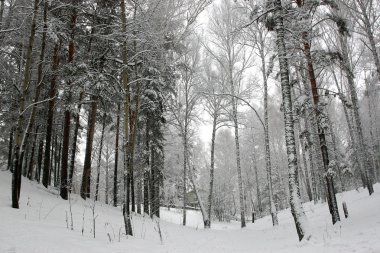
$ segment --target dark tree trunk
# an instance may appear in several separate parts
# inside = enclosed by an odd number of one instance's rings
[[[74,130],[73,139],[72,145],[70,162],[69,173],[69,179],[68,177],[69,183],[69,191],[71,191],[73,178],[75,165],[75,160],[77,148],[77,142],[80,125],[80,114],[83,96],[84,96],[84,92],[82,91],[79,96],[78,111],[76,115],[75,116],[75,126]]]
[[[156,165],[154,148],[152,147],[151,146],[150,157],[151,155],[150,164],[151,177],[150,188],[150,217],[153,218],[153,217],[156,212],[156,203],[155,199],[156,197],[155,186],[157,178],[156,173]]]
[[[89,198],[90,196],[91,173],[92,151],[94,134],[95,130],[96,117],[97,107],[97,98],[93,98],[94,102],[92,102],[91,110],[90,111],[88,117],[88,123],[87,134],[86,147],[85,156],[82,179],[81,190],[80,194],[83,199]]]
[[[32,51],[33,49],[36,30],[36,26],[38,13],[38,0],[34,1],[33,15],[29,38],[25,65],[23,78],[20,87],[18,115],[18,120],[15,135],[15,150],[18,154],[14,155],[14,170],[12,176],[12,207],[19,209],[19,200],[21,188],[21,184],[22,164],[24,152],[25,144],[25,135],[29,133],[25,132],[23,135],[24,119],[24,114],[26,98],[30,82],[32,58]]]
[[[68,196],[68,167],[69,149],[70,129],[71,121],[70,123],[71,117],[71,112],[68,107],[64,113],[64,119],[63,140],[62,149],[61,172],[61,178],[60,195],[63,199],[67,200]],[[70,38],[68,50],[68,64],[72,64],[74,59],[75,47],[75,43],[74,38],[75,30],[77,19],[77,13],[75,8],[74,8],[71,15],[70,20]],[[71,104],[71,83],[68,83],[67,105]],[[73,0],[73,4],[75,1]]]
[[[106,113],[104,113],[103,118],[102,130],[101,135],[99,151],[98,158],[97,171],[96,188],[95,197],[95,201],[99,200],[98,199],[99,188],[100,176],[101,159],[102,157],[103,141],[105,128],[106,124]]]
[[[257,205],[258,217],[261,217],[263,209],[262,211],[262,208],[260,186],[259,181],[257,163],[256,154],[253,149],[252,155],[254,171],[255,176],[256,188]],[[253,134],[252,135],[252,140],[253,148],[255,145],[255,140]]]
[[[311,48],[309,40],[309,36],[308,32],[302,32],[302,39],[304,54],[306,58],[309,78],[316,117],[317,121],[317,125],[319,140],[320,147],[322,154],[322,158],[324,167],[327,190],[327,196],[330,213],[332,217],[332,223],[334,224],[340,220],[337,202],[335,193],[333,177],[331,173],[329,173],[329,159],[327,145],[325,137],[325,133],[323,128],[319,122],[321,117],[323,116],[320,108],[319,108],[319,98],[317,85],[311,53]],[[304,5],[304,1],[297,0],[297,4],[300,9]]]
[[[35,132],[34,140],[33,140],[31,152],[30,157],[28,169],[28,171],[27,175],[28,179],[32,180],[33,178],[33,172],[35,161],[34,157],[36,144],[37,140],[37,138],[39,126],[37,126]]]
[[[211,227],[211,223],[212,203],[213,191],[214,177],[215,157],[215,143],[217,127],[217,114],[216,112],[214,113],[213,122],[211,143],[211,145],[210,172],[209,192],[208,199],[207,213],[207,217],[204,222],[204,226],[205,228],[209,228]]]
[[[58,147],[58,151],[57,164],[58,165],[57,168],[57,185],[59,181],[59,177],[61,169],[61,165],[60,160],[61,162],[62,148],[62,143],[59,143]],[[57,148],[57,147],[58,146],[54,147]]]
[[[54,170],[54,174],[52,177],[53,169],[54,169],[53,164],[54,153],[56,146],[54,143],[53,141],[51,144],[50,151],[51,149],[50,153],[49,168],[50,168],[49,171],[49,175],[48,184],[51,185],[52,185],[51,181],[53,177],[53,181],[55,188],[57,185],[56,181],[55,177],[56,179],[55,175],[56,173]]]
[[[129,91],[128,74],[126,66],[128,65],[128,54],[127,41],[128,40],[124,39],[122,45],[122,60],[125,67],[122,72],[122,85],[125,93],[124,98],[124,140],[123,144],[124,148],[124,171],[125,195],[125,199],[123,207],[123,211],[125,230],[127,235],[133,235],[130,216],[130,193],[129,195],[130,187],[130,179],[131,175],[128,169],[129,149],[128,141],[130,129],[129,128],[130,94]],[[121,31],[125,36],[127,33],[127,21],[126,14],[127,16],[125,1],[121,0],[120,5],[121,13],[120,11],[121,25]]]
[[[144,213],[148,214],[149,216],[150,212],[150,208],[149,210],[150,205],[150,201],[151,197],[150,198],[151,180],[150,170],[149,168],[150,162],[150,158],[149,135],[149,120],[148,118],[146,123],[145,146],[145,165],[146,163],[144,174],[144,204],[143,202],[144,209]]]
[[[41,138],[39,145],[38,153],[37,157],[37,167],[36,171],[35,178],[38,183],[40,183],[41,177],[42,166],[43,154],[43,148],[44,144],[42,139]]]
[[[13,171],[13,169],[12,164],[13,166],[12,160],[13,144],[13,135],[14,129],[12,128],[11,127],[9,140],[8,153],[8,161],[7,170]]]
[[[50,169],[49,162],[50,164],[50,152],[52,136],[53,122],[54,118],[55,102],[56,91],[57,75],[60,57],[59,53],[60,49],[60,45],[56,44],[53,51],[53,59],[52,72],[53,70],[52,76],[49,94],[49,99],[47,119],[46,130],[45,153],[44,158],[43,169],[43,173],[42,184],[47,188],[49,183]]]
[[[114,174],[114,178],[113,197],[113,204],[116,208],[117,204],[118,184],[118,167],[119,149],[119,137],[120,119],[120,104],[118,104],[117,107],[117,114],[116,127],[115,154]]]
[[[145,214],[149,215],[149,193],[150,177],[148,169],[147,171],[144,171],[143,191],[143,209]]]
[[[142,192],[142,187],[141,180],[138,180],[136,186],[136,199],[137,209],[137,213],[139,214],[143,213],[141,211],[141,206],[142,200],[141,202]]]
[[[59,147],[58,142],[58,138],[57,134],[56,134],[54,139],[52,151],[52,160],[51,167],[53,168],[54,174],[53,179],[54,177],[53,184],[54,182],[54,187],[57,187],[58,185],[58,173],[59,175],[58,165],[60,162],[58,159],[58,152],[60,148],[57,147]]]

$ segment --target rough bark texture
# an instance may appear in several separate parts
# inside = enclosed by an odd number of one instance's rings
[[[281,0],[275,0],[274,3],[275,10],[274,11],[276,25],[275,29],[277,36],[276,42],[278,50],[278,55],[281,78],[281,86],[284,111],[285,133],[285,137],[288,160],[289,181],[290,201],[291,211],[294,219],[298,236],[300,241],[307,235],[306,239],[308,239],[307,222],[305,214],[301,203],[298,180],[298,167],[294,131],[294,123],[291,96],[291,89],[289,81],[289,68],[287,58],[285,43],[285,31],[283,21],[283,12],[281,2]]]
[[[315,112],[318,125],[317,126],[318,130],[319,142],[321,151],[325,174],[326,183],[327,189],[327,196],[330,213],[332,217],[332,223],[334,224],[340,220],[336,198],[335,193],[333,177],[329,170],[329,159],[324,127],[320,123],[320,118],[323,117],[322,113],[319,108],[319,98],[316,79],[314,71],[313,61],[311,55],[311,48],[309,40],[309,35],[307,31],[302,32],[302,39],[304,54],[306,59],[307,65],[308,74],[310,83]],[[297,4],[299,8],[303,8],[304,2],[305,1],[297,0]]]
[[[185,135],[183,142],[183,158],[184,156],[183,163],[183,216],[182,225],[185,226],[186,224],[186,201],[187,189],[186,185],[187,171],[187,157],[188,153],[187,148],[187,128],[185,128],[184,136]]]
[[[265,56],[263,50],[261,50],[260,53],[262,64],[262,70],[264,90],[264,126],[265,158],[266,168],[267,174],[267,178],[269,194],[269,200],[270,210],[272,221],[273,226],[277,226],[278,224],[277,212],[273,197],[272,174],[271,157],[270,153],[269,132],[268,106],[268,88],[266,68],[265,61]],[[262,45],[262,49],[263,47],[265,45]]]
[[[30,76],[32,60],[32,52],[34,44],[38,11],[38,6],[39,0],[34,1],[33,15],[29,38],[25,64],[22,82],[20,86],[19,103],[19,112],[17,125],[15,134],[14,163],[14,168],[12,176],[12,208],[19,208],[19,201],[21,186],[21,167],[24,153],[25,135],[29,133],[25,133],[23,139],[24,115],[26,97],[28,92],[28,88],[30,83]]]
[[[64,113],[64,118],[63,141],[62,147],[61,168],[61,178],[60,195],[63,199],[67,200],[68,196],[68,189],[69,185],[68,178],[68,169],[69,147],[70,132],[71,122],[71,112],[68,106]],[[68,64],[72,64],[74,60],[75,47],[75,43],[74,38],[77,19],[77,13],[75,8],[74,8],[70,17],[70,38],[68,50]],[[70,105],[71,101],[71,84],[69,81],[67,84],[67,97],[66,106]],[[75,2],[75,0],[72,1]]]
[[[75,165],[75,160],[77,148],[77,141],[79,132],[80,124],[80,113],[82,105],[82,101],[84,94],[84,92],[82,91],[79,96],[79,102],[77,108],[77,113],[75,116],[75,126],[73,136],[72,146],[71,151],[71,155],[70,162],[68,179],[69,185],[69,191],[71,191],[74,173]]]
[[[13,171],[12,160],[13,144],[14,139],[13,136],[14,130],[12,127],[10,130],[9,142],[8,149],[8,159],[7,170]]]
[[[342,175],[341,170],[339,165],[340,163],[339,152],[337,148],[336,138],[335,133],[333,128],[333,124],[329,116],[330,115],[326,115],[326,118],[328,121],[330,133],[333,148],[335,163],[335,167],[338,174],[338,177],[341,184],[341,191],[344,192],[345,190],[345,184]]]
[[[43,149],[44,143],[42,139],[42,137],[39,144],[39,146],[37,158],[37,167],[35,175],[35,180],[39,183],[40,183],[42,167],[43,155]]]
[[[367,79],[365,81],[366,86],[366,90],[367,104],[368,110],[369,122],[370,144],[372,152],[371,152],[370,156],[372,160],[372,165],[375,169],[377,166],[377,170],[373,170],[374,175],[374,179],[378,182],[380,178],[379,169],[380,171],[379,162],[376,153],[377,152],[376,147],[376,138],[374,128],[375,123],[374,120],[373,109],[371,92],[373,92]]]
[[[57,81],[57,73],[59,64],[60,56],[59,54],[60,46],[59,44],[55,44],[53,52],[53,57],[52,72],[53,72],[50,85],[49,95],[49,99],[47,118],[46,128],[45,149],[44,161],[43,166],[43,173],[42,184],[47,188],[49,183],[50,169],[50,155],[51,147],[52,133],[54,116],[55,104],[56,89]]]
[[[37,138],[39,126],[37,126],[35,130],[33,142],[32,143],[32,147],[31,151],[30,158],[29,162],[27,175],[28,179],[32,180],[33,178],[33,171],[35,163],[35,151],[37,143]]]
[[[91,172],[92,155],[93,145],[93,141],[95,130],[96,119],[97,105],[97,98],[94,98],[94,102],[92,102],[91,109],[89,113],[88,119],[87,136],[86,144],[85,157],[83,171],[82,179],[81,190],[80,194],[83,199],[90,198]]]
[[[213,191],[214,177],[215,157],[215,142],[216,136],[217,114],[218,113],[214,112],[213,120],[212,133],[211,144],[210,171],[209,191],[208,200],[207,213],[207,217],[204,221],[204,227],[206,228],[210,228],[211,226],[211,221],[212,205]]]
[[[102,130],[101,135],[99,151],[98,157],[97,170],[96,188],[95,195],[95,201],[99,200],[98,199],[99,188],[100,176],[100,171],[102,156],[103,144],[104,134],[106,123],[106,113],[104,113],[103,118]],[[108,180],[107,178],[106,181]],[[108,172],[107,173],[108,175]]]
[[[124,157],[124,172],[125,176],[124,180],[125,184],[125,199],[123,207],[124,220],[125,224],[125,230],[127,235],[133,235],[130,215],[130,197],[129,193],[130,187],[130,173],[128,169],[128,163],[129,153],[128,146],[129,128],[129,109],[130,111],[129,102],[130,98],[129,91],[128,75],[127,71],[128,59],[128,55],[127,42],[125,37],[122,44],[122,59],[124,67],[122,73],[122,86],[124,90]],[[123,35],[126,35],[127,31],[126,8],[124,0],[120,0],[121,13],[120,11],[121,19],[121,30]]]
[[[117,106],[116,126],[115,147],[115,160],[114,167],[113,194],[113,204],[116,208],[117,204],[118,186],[118,169],[119,149],[119,142],[120,122],[120,115],[121,107],[119,103]]]
[[[240,149],[238,124],[237,111],[237,103],[235,91],[235,84],[233,80],[233,67],[231,62],[230,60],[229,67],[229,79],[231,92],[232,98],[231,96],[232,102],[232,118],[234,126],[235,151],[236,157],[236,166],[238,178],[239,199],[240,209],[240,216],[241,226],[243,229],[246,225],[245,216],[245,211],[243,191],[242,172],[241,173]]]
[[[348,57],[347,42],[346,38],[341,35],[340,39],[342,54],[342,58],[343,71],[345,72],[348,83],[348,87],[350,92],[353,114],[356,128],[359,147],[358,146],[359,156],[359,161],[362,165],[362,170],[365,174],[367,183],[367,187],[370,196],[374,192],[372,178],[373,180],[373,169],[367,148],[365,144],[363,131],[362,127],[362,123],[359,114],[359,106],[357,93],[354,81],[354,75],[352,71],[352,67],[350,65]]]

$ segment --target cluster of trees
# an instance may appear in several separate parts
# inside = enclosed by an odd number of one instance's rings
[[[152,0],[147,1],[135,0],[90,1],[70,0],[0,0],[0,165],[12,172],[12,207],[19,208],[20,189],[23,176],[49,187],[58,187],[62,199],[68,199],[71,192],[116,206],[122,203],[126,234],[132,235],[131,212],[144,213],[159,217],[160,205],[181,207],[185,226],[190,193],[194,194],[203,216],[205,228],[209,228],[213,219],[225,220],[240,219],[241,227],[245,227],[249,211],[253,220],[270,213],[274,227],[278,224],[277,211],[290,206],[300,240],[309,237],[302,201],[327,201],[333,224],[340,220],[335,193],[363,186],[372,194],[373,184],[380,179],[380,144],[379,105],[375,103],[379,96],[380,61],[377,49],[379,4],[373,0],[297,1],[277,0],[268,1]],[[206,120],[210,128],[210,146],[205,147],[198,134],[200,122]]]

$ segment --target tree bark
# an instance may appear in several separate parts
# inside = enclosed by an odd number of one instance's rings
[[[39,126],[37,126],[35,130],[34,140],[33,140],[31,152],[30,157],[29,163],[27,176],[29,180],[32,180],[33,178],[33,171],[35,163],[34,154],[35,154],[35,150],[37,139],[38,132]]]
[[[69,81],[67,84],[67,95],[66,108],[64,114],[64,119],[63,140],[62,149],[61,172],[61,178],[60,195],[63,199],[67,200],[68,196],[69,185],[68,178],[68,169],[69,147],[70,136],[71,118],[71,112],[68,106],[70,105],[72,97],[71,90],[71,84]],[[75,30],[77,19],[77,12],[74,6],[70,18],[70,39],[68,49],[68,64],[72,64],[74,60],[75,46],[74,35],[75,37]],[[75,0],[72,0],[73,5],[75,2]]]
[[[95,201],[99,200],[98,199],[99,188],[100,176],[100,172],[101,162],[102,154],[103,144],[104,134],[106,123],[106,113],[104,113],[103,118],[102,130],[101,135],[99,151],[98,158],[97,171],[96,188],[95,197]]]
[[[338,221],[340,221],[339,213],[336,198],[332,173],[329,173],[329,159],[327,145],[325,137],[325,133],[323,127],[320,123],[320,119],[323,115],[320,108],[318,108],[319,104],[319,98],[316,79],[314,71],[313,61],[311,55],[311,48],[309,40],[309,35],[307,31],[302,32],[302,37],[303,49],[307,64],[307,68],[308,72],[315,112],[317,123],[319,141],[322,157],[324,167],[325,175],[327,190],[328,202],[330,213],[332,217],[332,223],[334,224]],[[297,0],[297,4],[300,9],[304,4],[304,2],[300,0]]]
[[[369,123],[369,132],[370,136],[371,154],[372,163],[374,168],[377,167],[377,170],[374,170],[375,178],[377,182],[379,181],[380,177],[380,172],[379,161],[377,157],[376,156],[376,152],[377,152],[375,143],[376,141],[376,137],[374,133],[374,127],[375,123],[374,122],[373,111],[371,95],[372,89],[371,91],[370,86],[367,79],[365,81],[366,89],[367,105],[368,109]]]
[[[213,193],[214,177],[215,157],[215,145],[217,126],[217,112],[214,112],[213,118],[212,133],[211,143],[210,166],[209,192],[208,199],[207,213],[207,217],[205,221],[204,222],[204,228],[210,228],[211,226],[211,215],[212,211]]]
[[[256,154],[253,149],[252,155],[252,160],[254,169],[256,185],[256,192],[257,204],[258,208],[257,209],[258,213],[258,217],[261,217],[262,215],[263,210],[262,209],[260,186],[259,181],[257,163]],[[252,143],[254,149],[255,146],[255,140],[253,134],[252,135]]]
[[[278,55],[281,78],[281,86],[284,109],[285,137],[288,160],[289,181],[290,201],[291,211],[294,219],[299,240],[301,241],[304,237],[309,238],[307,227],[307,220],[301,203],[298,179],[298,169],[296,149],[295,142],[293,113],[291,95],[291,89],[289,81],[289,68],[287,58],[285,42],[285,30],[283,22],[283,12],[281,0],[274,0],[274,12],[276,25],[275,29],[277,36],[276,42],[278,49]]]
[[[32,52],[35,38],[37,18],[38,14],[38,6],[39,0],[34,1],[33,15],[29,38],[25,64],[23,80],[20,88],[19,103],[19,110],[17,126],[15,134],[15,143],[14,170],[12,176],[12,207],[19,209],[19,200],[21,188],[21,167],[24,154],[25,134],[23,139],[22,136],[23,136],[24,118],[24,114],[26,97],[28,92],[28,88],[30,83],[30,75],[32,59]]]
[[[90,198],[91,188],[90,190],[91,182],[91,169],[92,157],[93,141],[94,137],[96,120],[97,104],[97,96],[92,99],[94,100],[91,105],[91,109],[88,116],[87,137],[86,144],[85,157],[83,171],[81,187],[81,191],[80,194],[83,199]]]
[[[277,212],[273,197],[272,174],[271,157],[270,153],[269,132],[268,106],[268,90],[267,75],[265,61],[265,56],[263,50],[260,50],[260,55],[262,63],[262,70],[264,94],[264,133],[265,139],[264,137],[265,147],[265,162],[266,166],[269,195],[269,200],[270,210],[272,221],[273,226],[277,226],[278,224]],[[262,48],[264,47],[262,38],[261,40],[262,42]]]
[[[42,166],[43,156],[43,149],[44,143],[42,139],[42,137],[40,140],[37,158],[37,167],[35,176],[35,180],[39,183],[40,183],[41,177]]]
[[[116,126],[115,147],[115,154],[114,173],[114,177],[113,184],[114,182],[113,189],[113,204],[116,208],[117,204],[118,186],[118,169],[119,149],[119,139],[120,119],[120,112],[121,108],[119,103],[117,106]]]
[[[13,143],[14,139],[13,137],[14,129],[13,126],[10,130],[9,142],[8,149],[8,159],[7,170],[13,171],[12,155],[13,151]]]
[[[125,187],[125,198],[123,212],[124,216],[125,228],[127,235],[133,235],[130,216],[129,190],[130,188],[130,174],[128,170],[128,164],[129,152],[128,148],[129,128],[129,104],[130,96],[129,91],[128,74],[127,70],[128,62],[128,52],[126,38],[124,38],[122,45],[122,59],[123,63],[122,80],[122,86],[124,90],[124,153],[125,159],[124,170],[125,178],[124,180],[126,184]],[[125,36],[127,32],[126,8],[124,0],[120,0],[121,13],[120,11],[121,19],[121,30],[123,35]]]
[[[186,226],[186,207],[187,189],[186,183],[187,173],[187,157],[188,153],[187,148],[187,128],[185,125],[185,130],[183,140],[183,209],[182,214],[183,212],[183,218],[182,225],[185,226]]]
[[[243,186],[241,169],[240,154],[239,133],[238,129],[237,108],[237,103],[236,99],[232,96],[232,110],[233,110],[232,114],[234,126],[235,142],[236,163],[237,169],[238,179],[239,199],[240,209],[240,213],[241,227],[243,228],[246,226],[245,217],[244,199],[243,192]],[[232,67],[230,64],[229,75],[230,73],[230,77],[231,95],[235,96],[234,81],[233,83],[232,74]]]
[[[69,191],[71,191],[73,180],[74,173],[75,167],[75,162],[77,147],[77,141],[79,132],[80,124],[80,114],[82,105],[83,95],[84,97],[84,92],[82,91],[79,96],[79,102],[77,108],[77,113],[75,116],[75,126],[74,130],[73,137],[72,145],[70,162],[68,179]]]
[[[50,163],[51,144],[53,124],[54,117],[56,89],[57,83],[57,73],[59,65],[60,57],[59,53],[60,49],[60,43],[55,45],[53,52],[53,59],[52,70],[53,74],[52,75],[50,88],[49,93],[49,98],[47,118],[46,129],[45,151],[43,167],[43,173],[42,184],[47,188],[49,183],[50,169],[49,163]]]
[[[342,53],[342,58],[343,71],[345,72],[348,83],[348,87],[350,92],[353,114],[355,121],[359,147],[359,161],[362,165],[362,171],[364,171],[367,180],[367,187],[370,196],[374,192],[372,179],[373,177],[373,166],[372,168],[368,150],[367,150],[365,143],[361,120],[359,114],[359,107],[357,93],[354,81],[354,75],[352,71],[352,68],[349,63],[348,57],[347,42],[346,37],[340,34],[340,41]]]

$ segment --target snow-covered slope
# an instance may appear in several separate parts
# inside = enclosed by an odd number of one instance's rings
[[[366,190],[353,191],[338,195],[339,209],[343,200],[347,202],[350,215],[349,219],[343,219],[340,224],[332,226],[330,218],[326,204],[314,205],[308,202],[305,207],[312,232],[312,237],[310,241],[299,243],[297,237],[294,224],[289,209],[279,213],[279,227],[272,228],[270,217],[266,217],[257,221],[244,229],[240,229],[238,222],[224,223],[213,223],[213,230],[203,230],[201,216],[198,212],[189,212],[189,227],[181,227],[181,214],[176,210],[170,210],[162,209],[162,218],[159,222],[143,216],[133,216],[134,237],[126,237],[123,233],[123,221],[120,208],[116,208],[99,203],[95,203],[96,229],[96,237],[93,239],[93,216],[92,211],[93,201],[84,201],[76,195],[72,195],[71,205],[72,209],[74,230],[70,230],[70,208],[69,201],[62,201],[55,190],[47,190],[33,182],[23,179],[20,206],[19,210],[11,209],[10,189],[11,177],[10,172],[0,172],[0,252],[34,252],[38,253],[51,252],[135,252],[253,252],[345,252],[380,252],[380,186],[376,185],[374,195],[370,197]],[[162,243],[159,236],[158,225],[162,232]]]

